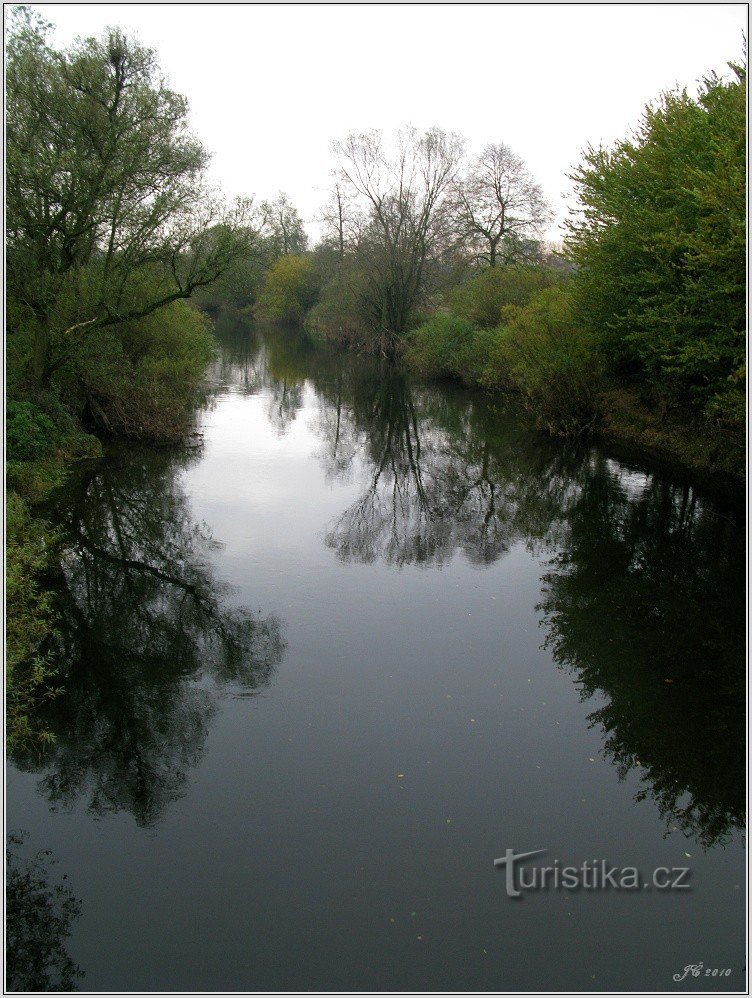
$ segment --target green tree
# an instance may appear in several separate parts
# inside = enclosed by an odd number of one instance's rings
[[[281,257],[270,267],[265,276],[264,284],[257,300],[256,309],[258,315],[267,319],[300,321],[315,302],[317,293],[317,284],[314,266],[311,258],[300,255],[286,255]]]
[[[647,108],[636,134],[609,150],[590,147],[574,176],[582,210],[569,226],[568,250],[581,269],[576,283],[580,317],[596,332],[612,368],[658,390],[666,399],[689,403],[707,414],[737,420],[742,417],[745,346],[745,307],[746,69],[732,64],[733,78],[728,81],[713,75],[705,79],[696,98],[684,91],[664,94],[656,104]]]
[[[169,89],[160,74],[154,53],[113,28],[100,40],[86,38],[67,51],[54,51],[47,42],[48,25],[21,7],[9,38],[6,80],[6,190],[8,313],[10,335],[25,332],[29,337],[26,357],[35,384],[45,386],[80,343],[100,329],[143,317],[217,279],[244,250],[246,238],[238,229],[247,209],[243,204],[228,212],[206,189],[205,176],[208,154],[187,128],[187,100]]]

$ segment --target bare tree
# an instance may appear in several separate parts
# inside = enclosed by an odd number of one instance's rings
[[[512,257],[524,256],[525,250],[551,217],[550,210],[540,186],[536,183],[522,159],[504,144],[492,144],[487,146],[471,164],[465,176],[454,182],[452,192],[452,215],[459,238],[477,257],[495,266],[506,247]]]
[[[297,210],[285,192],[280,192],[273,202],[263,201],[260,206],[260,214],[262,231],[272,243],[276,255],[284,255],[302,253],[307,249],[307,238],[302,220],[299,215]]]
[[[353,201],[355,211],[361,210],[368,221],[356,247],[365,280],[362,294],[370,323],[382,338],[382,350],[391,352],[399,335],[405,330],[409,314],[425,291],[426,262],[437,252],[443,227],[439,224],[443,205],[455,175],[462,152],[462,141],[457,135],[434,128],[422,133],[411,127],[398,132],[395,151],[388,150],[380,132],[352,133],[343,142],[335,143],[334,150],[340,161],[337,179]]]
[[[342,182],[336,179],[319,217],[324,226],[324,237],[327,241],[335,246],[340,258],[344,258],[347,239],[348,218],[349,214],[348,193]]]

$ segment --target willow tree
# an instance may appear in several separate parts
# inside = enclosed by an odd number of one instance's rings
[[[338,181],[351,196],[363,220],[355,250],[363,280],[360,294],[370,325],[380,338],[382,349],[388,353],[394,348],[396,340],[406,329],[411,311],[420,303],[426,289],[427,265],[442,249],[445,230],[443,208],[461,157],[462,143],[457,135],[434,128],[422,133],[411,127],[398,132],[394,146],[391,150],[379,131],[351,134],[333,147],[339,160]]]
[[[6,206],[9,333],[30,332],[29,362],[34,382],[43,386],[81,344],[99,329],[143,317],[217,279],[245,249],[246,236],[238,230],[246,209],[241,205],[229,211],[208,192],[205,177],[209,154],[188,130],[186,99],[169,89],[159,71],[154,53],[114,28],[101,39],[84,39],[65,51],[56,51],[47,42],[49,26],[21,7],[9,38],[6,79]]]

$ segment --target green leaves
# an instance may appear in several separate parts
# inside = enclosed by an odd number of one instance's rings
[[[705,80],[697,99],[682,91],[663,95],[655,105],[648,107],[633,138],[620,143],[612,150],[589,148],[573,176],[580,198],[580,213],[569,225],[568,249],[580,269],[575,287],[579,317],[597,336],[604,355],[613,370],[629,375],[708,416],[716,413],[715,399],[729,392],[729,378],[743,363],[745,348],[745,72],[734,66],[735,78],[729,82],[713,76]]]

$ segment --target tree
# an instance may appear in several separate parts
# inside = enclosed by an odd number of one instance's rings
[[[746,69],[732,65],[733,78],[707,77],[696,98],[683,90],[663,95],[659,102],[647,108],[634,136],[609,149],[590,147],[574,177],[581,207],[569,224],[568,250],[580,269],[575,284],[582,321],[594,331],[612,368],[674,402],[678,401],[743,428],[746,295]]]
[[[344,141],[335,143],[334,150],[340,160],[338,180],[353,199],[355,210],[363,213],[366,223],[355,249],[365,281],[362,302],[370,325],[381,338],[382,348],[389,353],[394,347],[396,338],[405,331],[410,314],[425,293],[427,262],[440,250],[441,212],[462,151],[462,142],[457,135],[433,128],[423,133],[408,127],[397,134],[396,151],[391,155],[380,132],[352,133]]]
[[[493,268],[502,256],[504,262],[517,262],[527,259],[536,246],[530,243],[550,218],[550,211],[540,186],[536,183],[522,159],[503,143],[487,146],[471,164],[466,174],[455,182],[452,191],[452,216],[459,238],[479,259],[484,260]]]
[[[187,100],[167,88],[152,52],[113,28],[100,40],[90,38],[61,53],[47,45],[47,25],[22,7],[10,36],[7,65],[6,174],[7,269],[10,335],[23,330],[31,333],[30,363],[33,382],[44,387],[84,339],[103,328],[145,316],[217,279],[245,249],[245,236],[238,231],[248,207],[240,203],[230,212],[211,195],[204,180],[209,155],[187,128]]]
[[[300,321],[314,303],[317,291],[316,278],[313,263],[309,256],[295,255],[284,255],[272,264],[265,274],[264,283],[257,300],[256,309],[258,316],[272,320]]]
[[[307,238],[302,221],[295,207],[285,193],[280,192],[275,200],[262,202],[260,208],[262,228],[273,258],[283,255],[303,253],[307,247]]]

